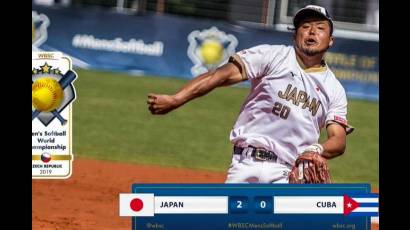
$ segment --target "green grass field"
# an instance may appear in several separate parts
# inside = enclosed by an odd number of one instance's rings
[[[229,132],[238,114],[241,105],[250,89],[235,87],[219,88],[206,96],[190,102],[177,110],[165,116],[152,116],[146,106],[146,95],[151,92],[160,93],[172,93],[179,89],[185,82],[184,80],[152,77],[131,77],[125,74],[84,70],[77,70],[79,77],[74,84],[77,92],[77,99],[74,103],[74,116],[73,133],[74,155],[96,159],[180,167],[185,168],[210,170],[225,173],[230,163],[232,146],[229,141]],[[378,165],[379,161],[378,130],[378,115],[379,103],[354,100],[349,100],[349,121],[357,130],[348,137],[347,152],[343,156],[329,161],[334,181],[350,183],[357,182],[371,183],[373,187],[378,187]]]

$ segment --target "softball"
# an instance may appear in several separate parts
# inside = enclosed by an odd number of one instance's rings
[[[63,90],[60,85],[55,79],[51,78],[44,77],[37,80],[32,84],[32,104],[34,108],[42,112],[49,112],[59,107],[62,101],[64,95]]]
[[[201,55],[206,65],[207,64],[216,64],[220,62],[222,58],[223,54],[223,48],[221,44],[217,41],[211,40],[206,40],[203,44],[200,50]]]

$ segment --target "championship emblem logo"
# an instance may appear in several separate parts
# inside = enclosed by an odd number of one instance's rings
[[[72,134],[72,112],[71,103],[75,100],[76,96],[75,90],[73,83],[78,76],[72,69],[72,64],[71,59],[59,52],[33,52],[32,55],[32,178],[67,178],[71,175],[72,163],[72,148],[71,144]]]
[[[50,23],[49,19],[46,15],[42,14],[38,14],[36,11],[32,11],[32,48],[33,50],[37,50],[39,46],[43,44],[47,39],[47,27],[48,27]]]
[[[224,32],[219,30],[215,27],[211,27],[210,29],[202,30],[203,31],[196,30],[191,32],[188,36],[189,45],[188,50],[188,56],[194,64],[191,70],[192,75],[195,76],[217,68],[226,62],[230,55],[235,54],[235,48],[237,47],[238,41],[235,36],[231,34],[227,34]]]

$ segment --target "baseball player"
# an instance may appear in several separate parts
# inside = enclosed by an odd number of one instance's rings
[[[346,144],[346,135],[352,132],[353,128],[347,122],[347,101],[344,89],[327,65],[324,60],[325,53],[333,44],[333,22],[326,9],[320,6],[308,5],[297,12],[293,18],[294,32],[294,46],[274,45],[261,45],[243,50],[231,56],[228,62],[217,69],[198,76],[186,84],[174,95],[149,94],[147,103],[152,114],[166,114],[191,100],[204,95],[218,87],[231,85],[248,80],[251,84],[251,90],[240,110],[239,115],[230,133],[230,140],[233,145],[232,162],[228,171],[226,183],[289,183],[289,174],[295,166],[300,169],[311,167],[313,162],[296,160],[305,153],[313,153],[325,159],[331,159],[344,153]],[[327,138],[323,143],[318,143],[320,132],[323,127],[327,132]],[[294,162],[300,162],[297,166]]]

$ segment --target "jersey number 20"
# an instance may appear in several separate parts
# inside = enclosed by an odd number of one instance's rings
[[[290,111],[290,108],[287,106],[280,104],[282,103],[276,102],[275,103],[273,107],[272,112],[272,113],[278,116],[283,119],[287,119],[289,115]]]

